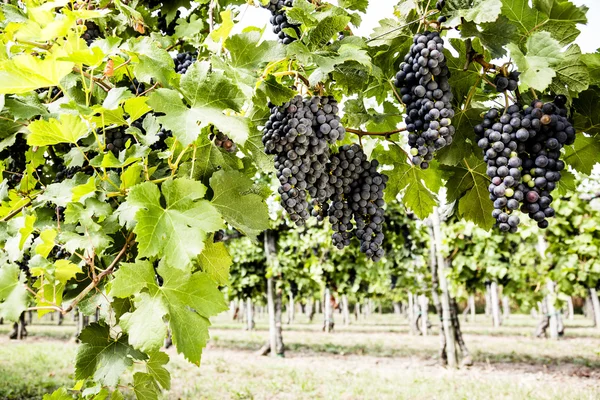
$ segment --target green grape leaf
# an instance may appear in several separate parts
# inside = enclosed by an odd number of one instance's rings
[[[481,116],[486,110],[478,107],[474,107],[466,110],[459,110],[455,115],[453,119],[453,123],[456,129],[452,144],[442,149],[438,154],[437,159],[441,164],[450,165],[458,165],[466,158],[470,157],[474,151],[481,151],[476,146],[477,142],[474,132],[473,127],[482,121]]]
[[[58,389],[51,394],[46,394],[43,396],[43,400],[72,400],[73,398],[68,392],[66,388],[63,387]]]
[[[34,215],[26,215],[24,219],[24,225],[19,230],[20,238],[19,245],[19,249],[22,250],[25,243],[31,234],[34,230],[34,224],[37,220],[35,213]]]
[[[169,311],[169,322],[173,336],[173,341],[178,351],[183,354],[190,362],[199,365],[203,347],[205,347],[208,339],[208,328],[210,324],[208,317],[215,315],[227,309],[223,295],[214,284],[207,274],[199,272],[192,275],[187,271],[178,270],[161,265],[158,270],[159,274],[163,277],[164,283],[161,290],[165,297]]]
[[[444,9],[445,13],[447,11],[451,12],[451,18],[463,18],[467,21],[472,21],[478,24],[488,22],[494,22],[500,14],[502,6],[501,0],[448,0]]]
[[[81,267],[65,259],[56,260],[54,264],[54,270],[55,270],[54,274],[57,281],[64,284],[77,275],[77,274],[82,272]]]
[[[16,119],[22,119],[29,120],[36,116],[40,115],[44,116],[48,114],[46,107],[41,103],[36,93],[29,93],[21,96],[11,96],[11,98],[7,98],[5,102],[5,109]],[[1,106],[0,110],[2,110]]]
[[[369,1],[367,0],[339,0],[338,2],[340,7],[346,9],[359,11],[365,13],[366,13],[368,7]]]
[[[581,59],[582,55],[579,46],[575,44],[569,47],[564,54],[564,58],[558,63],[554,67],[556,75],[549,88],[556,94],[564,94],[568,96],[574,93],[576,94],[588,89],[590,78],[587,67]]]
[[[576,6],[568,0],[533,0],[534,7],[544,13],[551,20],[567,20],[576,23],[587,24],[587,19],[586,14],[589,8],[585,6]]]
[[[169,390],[171,386],[171,377],[169,372],[164,366],[168,364],[169,360],[169,356],[161,351],[156,351],[148,354],[150,357],[146,364],[148,373],[155,379],[157,383],[165,389]]]
[[[28,126],[31,133],[27,138],[27,143],[31,146],[42,146],[53,145],[63,143],[70,143],[75,144],[78,140],[87,136],[89,129],[79,116],[70,114],[61,114],[60,120],[52,118],[48,121],[44,120],[38,120],[33,122]]]
[[[174,61],[166,50],[160,47],[158,42],[148,37],[142,37],[141,40],[131,42],[130,50],[133,56],[138,62],[134,64],[134,74],[139,81],[147,83],[153,82],[159,82],[166,85],[175,71]]]
[[[276,105],[281,105],[293,98],[297,93],[296,91],[289,88],[281,84],[277,80],[273,75],[269,75],[263,82],[265,93],[271,102]]]
[[[21,314],[27,307],[27,292],[24,285],[19,280],[19,269],[17,265],[11,264],[5,264],[0,267],[0,302],[0,318],[5,318],[10,321],[18,321]]]
[[[506,46],[521,72],[520,82],[523,86],[533,88],[540,91],[545,90],[551,83],[556,74],[555,70],[550,66],[561,61],[563,56],[559,42],[551,37],[550,33],[546,32],[537,32],[528,38],[526,43],[527,53],[524,55],[516,44],[511,43]]]
[[[462,102],[469,93],[473,87],[477,85],[479,81],[479,71],[476,65],[471,64],[465,72],[464,68],[466,57],[466,48],[464,40],[454,39],[449,39],[452,46],[458,53],[458,57],[454,57],[449,51],[445,52],[447,63],[450,73],[450,77],[449,81],[454,98],[457,101]]]
[[[466,22],[461,25],[461,35],[463,38],[476,37],[481,40],[482,45],[486,47],[494,58],[500,58],[506,54],[505,45],[518,39],[517,27],[509,21],[506,17],[500,15],[495,22],[485,23],[480,24],[478,30],[478,25],[472,22]]]
[[[226,40],[224,46],[229,52],[231,60],[229,64],[232,68],[249,70],[253,72],[258,69],[264,64],[285,58],[285,49],[283,45],[273,41],[261,41],[261,32],[254,30],[233,35]]]
[[[502,0],[502,7],[501,14],[516,24],[521,34],[526,37],[530,35],[529,34],[538,23],[540,19],[539,12],[532,9],[529,5],[529,0]]]
[[[151,262],[146,260],[140,260],[134,263],[121,263],[118,270],[114,274],[115,278],[112,282],[110,293],[112,297],[129,297],[139,293],[142,289],[155,282],[155,273]]]
[[[229,269],[232,264],[232,259],[223,243],[214,243],[211,237],[205,243],[205,250],[200,254],[199,261],[202,270],[208,274],[218,285],[227,285],[229,278]]]
[[[76,371],[75,375],[76,379],[83,379],[92,378],[97,382],[107,386],[115,386],[118,382],[120,377],[127,369],[133,365],[133,361],[132,357],[136,359],[143,359],[144,355],[135,350],[127,343],[128,339],[127,335],[122,335],[117,339],[111,337],[109,326],[97,323],[93,323],[84,329],[79,336],[81,343],[77,353],[75,365]]]
[[[151,94],[148,103],[155,111],[167,114],[158,118],[165,127],[173,132],[174,136],[184,145],[188,145],[194,142],[198,137],[202,128],[212,124],[239,144],[243,144],[249,133],[247,123],[243,118],[225,114],[224,111],[232,106],[238,106],[238,101],[228,96],[239,96],[231,90],[232,84],[216,84],[212,89],[205,87],[192,87],[191,83],[186,84],[188,95],[193,95],[193,91],[197,91],[198,97],[190,109],[185,105],[177,92],[169,89],[158,89]],[[201,79],[193,69],[185,75],[190,77],[182,80],[182,87],[186,82],[192,82],[191,76],[197,76],[193,79]]]
[[[459,165],[453,166],[443,166],[440,168],[447,173],[447,182],[446,187],[448,188],[447,197],[448,202],[458,202],[458,215],[466,219],[474,222],[484,229],[489,229],[494,225],[495,220],[491,215],[493,208],[492,202],[489,198],[488,185],[489,187],[489,179],[486,174],[487,165],[482,159],[472,156],[462,161]]]
[[[583,135],[577,135],[575,142],[572,146],[567,146],[563,160],[569,165],[579,172],[588,175],[591,173],[593,168],[597,162],[597,156],[600,151],[600,140],[596,137],[587,137]]]
[[[253,181],[237,171],[218,171],[211,176],[210,185],[214,192],[212,203],[220,212],[223,217],[227,222],[246,235],[251,236],[256,236],[261,232],[269,228],[269,222],[268,209],[263,197],[253,192]]]
[[[207,233],[222,229],[224,225],[218,212],[212,204],[202,199],[207,189],[202,183],[185,179],[167,180],[162,185],[162,191],[166,207],[161,205],[161,193],[156,185],[146,182],[131,188],[127,200],[132,205],[140,207],[136,214],[137,224],[134,229],[139,243],[139,257],[163,257],[166,263],[181,268],[185,268],[200,254],[204,247],[204,242]]]
[[[167,328],[163,318],[168,311],[160,295],[155,291],[152,295],[145,293],[140,293],[136,298],[134,302],[135,306],[135,311],[122,315],[120,319],[120,325],[129,336],[129,342],[133,347],[146,353],[157,350],[164,344],[164,340],[167,335]]]
[[[41,232],[35,248],[35,253],[40,255],[46,259],[50,253],[55,245],[55,239],[57,235],[57,231],[54,229],[46,229]]]
[[[53,54],[49,54],[43,59],[27,54],[21,54],[16,56],[5,62],[0,70],[0,94],[17,94],[26,93],[39,88],[47,87],[58,86],[62,78],[71,73],[74,65],[72,62],[60,61],[56,57],[62,55],[60,50]]]
[[[575,127],[578,132],[584,132],[591,135],[597,135],[600,131],[600,113],[597,112],[600,108],[600,89],[595,88],[593,89],[589,89],[579,94],[579,97],[573,100],[573,103],[577,111],[575,115]]]
[[[386,202],[393,202],[399,192],[402,196],[402,201],[405,206],[413,211],[419,218],[423,219],[430,215],[437,203],[436,196],[431,190],[439,189],[441,184],[433,177],[436,173],[433,167],[427,170],[423,170],[417,166],[413,166],[405,162],[395,163],[393,173],[389,175],[389,179],[385,194]],[[403,157],[398,149],[393,151],[400,153],[399,157]],[[431,187],[428,187],[428,182]]]
[[[319,22],[315,28],[309,32],[307,42],[313,50],[319,50],[330,41],[331,38],[338,35],[339,32],[344,30],[352,18],[347,16],[337,15],[332,15],[326,17],[319,21]]]
[[[225,152],[215,146],[212,141],[210,141],[207,135],[202,135],[197,143],[196,156],[196,160],[194,163],[194,177],[208,184],[208,182],[213,173],[222,169],[227,170],[237,170],[243,168],[243,163],[236,155]],[[184,169],[183,169],[182,173],[190,173]]]
[[[596,86],[600,85],[600,52],[589,54],[583,54],[580,60],[587,66],[590,79],[590,85],[596,85]]]
[[[158,396],[160,391],[155,382],[153,377],[149,374],[140,372],[136,372],[134,375],[134,379],[133,388],[135,395],[138,400],[158,400]]]

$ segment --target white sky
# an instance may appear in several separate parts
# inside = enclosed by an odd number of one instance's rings
[[[570,0],[577,5],[587,5],[589,8],[588,15],[588,25],[577,25],[581,32],[576,42],[581,48],[583,53],[590,53],[595,51],[600,48],[600,30],[594,26],[600,19],[600,0]],[[361,27],[355,30],[355,33],[362,36],[369,36],[380,20],[386,18],[392,17],[393,8],[397,1],[393,0],[371,0],[366,14],[361,14],[363,21]],[[246,26],[255,26],[262,27],[269,24],[270,12],[267,10],[249,6],[242,6],[241,22],[234,27],[234,32],[239,32]],[[265,32],[265,39],[276,39],[269,25]]]

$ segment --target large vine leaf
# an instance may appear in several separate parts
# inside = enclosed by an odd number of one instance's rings
[[[582,135],[578,135],[575,142],[572,146],[567,146],[564,158],[563,158],[565,162],[579,172],[589,175],[597,162],[597,155],[600,154],[600,140],[596,137],[589,137]]]
[[[261,232],[269,228],[269,219],[267,206],[262,196],[254,192],[254,185],[252,181],[237,171],[218,171],[211,176],[210,185],[214,192],[212,203],[219,211],[226,221],[246,235],[251,236],[256,236]]]
[[[564,58],[557,64],[554,67],[556,75],[549,88],[556,94],[575,95],[585,90],[589,87],[590,78],[587,67],[583,61],[581,51],[578,45],[574,44],[569,47],[564,54]]]
[[[17,265],[11,264],[5,264],[0,269],[0,318],[5,318],[10,321],[17,321],[22,313],[27,307],[27,292],[24,285],[19,280],[19,269]]]
[[[448,190],[447,197],[448,202],[458,201],[458,212],[459,216],[476,223],[483,228],[488,229],[492,227],[495,222],[491,215],[493,209],[493,205],[489,198],[488,185],[489,187],[489,179],[486,174],[486,164],[482,159],[472,156],[462,161],[459,165],[453,166],[444,166],[440,167],[447,173],[447,186]]]
[[[578,132],[584,132],[590,135],[597,135],[600,131],[600,113],[597,112],[600,108],[600,89],[595,87],[580,93],[578,98],[574,99],[573,103],[577,111],[575,115],[575,127]]]
[[[202,252],[207,233],[222,229],[224,225],[217,210],[207,200],[201,200],[206,192],[206,188],[202,183],[185,179],[167,180],[162,186],[162,193],[165,204],[164,208],[161,203],[161,193],[156,185],[146,182],[131,188],[127,200],[129,204],[139,208],[136,214],[137,224],[134,231],[137,235],[139,246],[139,255],[143,257],[163,257],[168,264],[180,268],[184,268]]]
[[[530,87],[540,91],[544,90],[551,84],[552,80],[556,75],[556,71],[551,65],[556,64],[562,60],[563,56],[559,42],[551,37],[550,33],[546,32],[538,32],[529,37],[526,43],[527,51],[525,55],[516,44],[510,43],[507,47],[511,56],[515,61],[519,69],[522,73],[520,77],[520,83],[525,87]]]
[[[472,21],[478,24],[488,22],[494,22],[500,13],[502,5],[501,0],[448,0],[444,9],[444,11],[451,11],[452,17],[460,17],[467,21]]]
[[[506,45],[514,41],[518,38],[517,27],[501,14],[495,22],[484,23],[477,25],[472,22],[464,22],[461,26],[460,32],[463,38],[476,37],[480,39],[482,44],[488,49],[494,58],[500,58],[506,54]]]
[[[70,114],[62,114],[59,120],[53,118],[48,121],[44,120],[33,121],[29,126],[30,134],[27,139],[28,144],[32,146],[38,146],[55,145],[61,143],[70,143],[75,144],[80,139],[84,137],[88,134],[89,130],[87,126],[79,116]]]
[[[94,323],[84,329],[79,336],[81,344],[78,350],[75,363],[76,373],[75,372],[76,379],[83,379],[92,378],[96,381],[108,386],[115,386],[118,382],[120,377],[125,371],[129,367],[133,366],[133,359],[141,360],[145,358],[144,354],[137,351],[128,344],[128,339],[127,335],[121,335],[116,339],[111,336],[109,325]]]
[[[229,280],[229,267],[232,265],[233,261],[227,249],[223,243],[215,243],[210,237],[206,242],[204,251],[200,254],[199,261],[201,267],[218,285],[226,285]]]
[[[178,92],[170,89],[160,89],[152,93],[147,103],[156,111],[167,114],[158,118],[178,139],[184,145],[188,145],[194,142],[198,137],[202,128],[212,125],[229,136],[236,142],[243,145],[249,134],[247,120],[229,113],[240,111],[244,97],[242,91],[229,80],[222,72],[212,71],[210,63],[206,62],[199,62],[190,67],[181,80],[181,87],[182,93],[188,105],[184,104],[183,100]]]

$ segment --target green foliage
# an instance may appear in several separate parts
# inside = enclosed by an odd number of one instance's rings
[[[583,54],[573,42],[579,33],[575,24],[586,23],[586,8],[561,0],[477,0],[447,0],[448,27],[459,27],[463,38],[448,41],[455,51],[446,51],[454,97],[456,136],[427,172],[412,166],[407,156],[402,122],[405,111],[392,84],[401,58],[411,46],[413,33],[425,30],[424,22],[436,17],[425,14],[429,1],[401,1],[369,38],[352,35],[369,3],[365,0],[348,0],[318,5],[299,0],[287,12],[290,20],[301,24],[299,39],[287,47],[264,38],[260,28],[248,28],[232,36],[243,1],[172,1],[150,10],[145,1],[108,1],[73,2],[40,0],[2,4],[0,19],[0,316],[14,321],[30,306],[39,313],[80,311],[89,316],[99,310],[100,321],[81,332],[75,377],[81,380],[75,395],[105,394],[119,399],[122,373],[136,362],[143,370],[135,372],[130,393],[140,398],[156,398],[169,387],[168,358],[158,350],[170,329],[176,349],[197,365],[208,337],[209,318],[226,309],[222,288],[226,284],[229,296],[260,298],[267,274],[279,277],[293,289],[313,296],[324,284],[343,294],[388,296],[391,275],[402,276],[403,284],[412,288],[427,272],[426,228],[408,215],[425,218],[444,198],[456,208],[456,215],[489,230],[492,224],[484,164],[472,130],[487,102],[500,100],[485,82],[488,71],[474,61],[509,55],[523,74],[521,102],[565,93],[579,134],[574,145],[566,148],[563,156],[570,174],[560,188],[563,193],[575,186],[573,176],[592,173],[598,151],[599,54]],[[267,270],[259,234],[271,226],[266,200],[272,193],[261,178],[273,171],[273,159],[264,153],[260,134],[268,113],[268,101],[279,105],[299,93],[330,95],[345,102],[346,143],[359,141],[391,178],[385,196],[389,200],[388,259],[376,266],[358,255],[356,245],[342,252],[332,249],[328,224],[292,231],[279,227],[278,253],[282,261]],[[536,284],[551,263],[540,263],[514,240],[472,229],[489,249],[459,236],[457,245],[466,252],[453,260],[457,282],[509,277],[515,293]],[[556,247],[553,235],[576,234],[579,238],[564,255],[565,268],[551,270],[563,287],[597,283],[596,265],[590,261],[597,245],[591,224],[568,229],[559,221],[547,238]],[[174,55],[193,51],[199,59],[182,74],[176,73]],[[217,130],[236,142],[238,151],[230,153],[215,145],[212,136]],[[214,233],[224,228],[249,236],[224,243],[214,243]],[[528,266],[524,270],[506,269],[507,260]],[[473,258],[490,260],[484,272]],[[567,270],[585,264],[584,275]],[[52,398],[70,397],[69,392],[57,391]]]

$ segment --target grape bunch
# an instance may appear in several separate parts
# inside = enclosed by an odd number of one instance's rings
[[[120,126],[118,127],[104,130],[104,142],[107,150],[111,151],[116,157],[122,151],[126,149],[127,142],[134,140],[133,135],[126,133],[127,126]],[[100,129],[98,133],[102,133],[103,129]]]
[[[490,198],[493,202],[494,208],[492,215],[496,220],[500,230],[504,232],[516,232],[520,221],[519,216],[511,215],[513,211],[518,210],[524,198],[525,187],[521,181],[521,174],[522,160],[519,155],[524,149],[524,142],[529,136],[529,131],[522,127],[522,115],[519,105],[511,105],[503,115],[498,109],[492,108],[486,113],[482,124],[475,126],[475,132],[478,136],[478,146],[484,151],[484,159],[487,163],[487,175],[492,179],[489,186]]]
[[[274,33],[277,34],[280,42],[286,45],[291,43],[296,40],[296,38],[301,36],[300,28],[299,25],[290,23],[285,13],[284,7],[293,7],[293,0],[270,0],[268,4],[264,7],[271,11],[272,15],[270,21],[273,26]],[[296,37],[292,36],[285,32],[286,29],[292,29],[295,33]]]
[[[411,150],[413,164],[417,165],[426,170],[436,151],[451,144],[455,128],[452,124],[454,113],[451,103],[453,97],[448,80],[450,75],[444,55],[444,43],[438,32],[427,32],[415,34],[409,53],[405,55],[395,79],[395,85],[399,90],[402,102],[406,105],[406,115],[405,120],[409,134],[408,139]]]
[[[356,223],[356,235],[360,242],[360,250],[375,261],[379,261],[383,257],[384,253],[382,246],[384,238],[383,230],[385,202],[383,198],[388,178],[385,174],[381,174],[376,170],[379,165],[378,160],[371,160],[368,166],[364,170],[358,183],[353,189],[352,194],[352,207]]]
[[[80,167],[67,167],[63,164],[62,164],[58,166],[58,170],[55,177],[54,181],[55,183],[64,181],[66,179],[72,179],[76,174],[82,170],[82,168]]]
[[[492,108],[484,116],[483,122],[473,128],[478,137],[478,145],[484,152],[484,159],[488,164],[487,173],[491,180],[489,188],[490,198],[494,203],[493,215],[500,230],[504,232],[516,232],[520,219],[512,213],[518,209],[537,222],[540,228],[546,228],[548,224],[547,218],[553,217],[555,212],[551,205],[553,199],[551,193],[561,178],[561,172],[566,166],[560,159],[560,151],[564,145],[572,144],[575,139],[575,130],[567,118],[566,101],[565,96],[557,96],[554,102],[545,103],[536,99],[523,111],[519,105],[511,105],[503,115],[498,109]]]
[[[281,107],[272,106],[270,120],[266,123],[263,135],[263,142],[266,153],[275,155],[275,166],[277,170],[277,176],[281,184],[279,189],[282,205],[289,214],[291,219],[299,226],[303,225],[310,215],[308,209],[308,195],[309,185],[312,189],[324,173],[329,151],[328,142],[332,143],[343,135],[344,130],[339,124],[339,120],[335,120],[338,124],[329,125],[328,118],[319,112],[322,106],[333,112],[335,102],[328,99],[315,98],[303,100],[301,96],[297,96]],[[331,117],[329,121],[335,121]],[[316,191],[311,189],[312,194]],[[322,127],[327,124],[327,128]]]
[[[3,151],[0,152],[0,160],[4,161],[5,169],[3,172],[3,177],[7,179],[10,187],[16,187],[20,182],[23,176],[23,174],[26,168],[26,152],[28,151],[29,147],[26,140],[21,133],[16,138],[14,144]]]
[[[565,167],[565,163],[559,159],[562,146],[573,144],[575,140],[575,129],[567,118],[566,97],[559,94],[553,102],[544,103],[539,100],[534,100],[529,108],[525,112],[523,121],[527,125],[531,125],[537,135],[532,135],[526,143],[526,152],[523,157],[524,174],[523,180],[526,184],[525,200],[521,210],[529,215],[531,219],[535,220],[540,228],[548,227],[547,218],[555,216],[555,210],[551,207],[552,199],[551,193],[556,187],[561,178],[561,172]]]
[[[161,129],[157,134],[158,138],[159,137],[158,141],[157,141],[150,146],[151,150],[162,151],[168,150],[168,146],[166,140],[171,137],[173,137],[173,135],[172,131],[165,129],[167,128],[161,127]]]
[[[219,131],[214,131],[209,134],[209,139],[214,141],[215,146],[219,147],[230,153],[234,153],[237,151],[237,147],[235,143],[226,135]]]
[[[100,27],[94,22],[89,20],[85,22],[86,31],[83,33],[82,37],[86,42],[89,47],[94,41],[102,36],[102,34],[100,30]]]
[[[520,72],[516,71],[512,71],[506,76],[499,74],[495,76],[494,80],[494,84],[496,88],[497,92],[502,93],[506,91],[515,91],[518,87]]]
[[[143,94],[146,90],[145,84],[138,81],[135,77],[128,87],[131,93],[132,93],[136,96],[139,96]]]
[[[328,210],[328,216],[334,232],[332,236],[332,241],[333,245],[340,249],[350,245],[351,240],[354,235],[352,222],[353,218],[353,191],[358,184],[364,170],[369,167],[366,155],[358,145],[345,145],[340,148],[338,153],[331,157],[331,163],[329,167],[330,173],[330,181],[332,192],[330,196],[331,204]]]
[[[197,51],[193,52],[187,52],[179,53],[174,59],[175,69],[178,74],[185,74],[190,66],[197,61]]]

